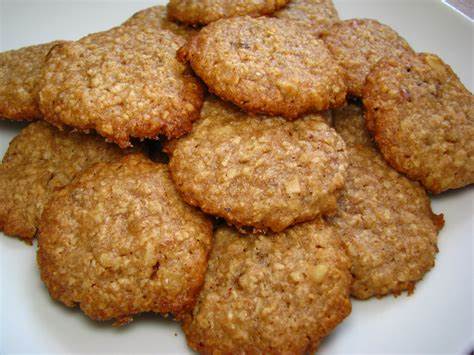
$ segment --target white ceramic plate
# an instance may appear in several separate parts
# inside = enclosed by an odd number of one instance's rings
[[[445,214],[446,224],[439,237],[439,252],[434,269],[419,283],[413,296],[390,297],[362,302],[354,301],[352,315],[321,345],[320,354],[385,354],[432,353],[466,354],[474,348],[473,313],[473,213],[474,187],[433,198],[433,210]],[[79,310],[71,310],[51,300],[40,280],[35,258],[35,247],[30,247],[13,238],[0,236],[0,353],[159,353],[174,354],[190,352],[178,325],[168,320],[152,315],[139,316],[132,324],[119,329],[89,321]],[[473,90],[473,22],[440,1],[420,0],[334,0],[342,18],[361,17],[374,18],[392,26],[418,51],[430,51],[438,54],[453,67],[468,88]],[[2,0],[0,4],[0,51],[57,39],[75,39],[89,33],[104,30],[120,23],[136,11],[157,3],[152,1],[100,1]],[[5,152],[11,139],[23,125],[0,121],[0,155]]]

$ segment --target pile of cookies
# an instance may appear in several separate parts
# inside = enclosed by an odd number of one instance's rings
[[[171,0],[167,7],[158,6],[143,10],[118,27],[73,41],[59,41],[0,53],[0,116],[5,119],[33,121],[12,140],[0,166],[0,230],[30,243],[37,237],[39,271],[51,297],[70,307],[78,307],[93,320],[112,320],[122,326],[142,311],[173,315],[182,325],[190,347],[201,353],[304,353],[316,350],[321,340],[351,313],[351,297],[365,299],[414,291],[415,284],[435,265],[438,231],[444,226],[443,216],[432,213],[428,192],[436,194],[474,183],[474,98],[448,65],[434,54],[418,54],[391,28],[372,19],[340,20],[331,0]]]

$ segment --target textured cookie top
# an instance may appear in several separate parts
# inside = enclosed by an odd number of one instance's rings
[[[364,91],[364,103],[367,111],[366,116],[368,128],[373,131],[375,139],[386,160],[396,169],[421,182],[426,188],[435,193],[468,185],[474,183],[474,97],[463,85],[452,69],[437,56],[430,54],[421,54],[417,56],[406,56],[402,59],[386,59],[377,64],[369,76]]]
[[[194,25],[199,24],[205,24],[225,18],[248,15],[253,16],[268,15],[279,9],[287,4],[290,0],[170,0],[168,4],[168,11],[170,17],[181,22]]]
[[[191,27],[171,21],[168,17],[166,6],[161,5],[157,6],[154,6],[140,11],[136,13],[125,22],[124,22],[122,26],[137,26],[145,28],[153,28],[157,29],[168,30],[179,36],[188,37],[196,33],[198,31]]]
[[[323,110],[344,104],[346,93],[342,70],[336,63],[322,42],[306,31],[301,31],[300,27],[290,22],[274,18],[260,18],[240,17],[215,22],[204,28],[188,42],[187,46],[180,50],[180,55],[188,60],[195,71],[209,87],[210,91],[225,99],[251,112],[283,116],[291,119],[308,112]]]
[[[320,34],[322,30],[326,29],[334,23],[339,21],[338,13],[332,1],[333,0],[292,0],[286,7],[278,11],[274,15],[279,18],[290,20],[304,27],[316,35]]]
[[[345,70],[345,78],[349,93],[358,97],[362,97],[362,91],[366,78],[369,73],[372,66],[376,64],[379,60],[388,55],[392,55],[395,57],[408,53],[413,53],[413,51],[407,42],[388,26],[371,19],[352,19],[337,23],[332,26],[322,34],[322,38],[336,60]]]
[[[350,263],[333,229],[320,220],[295,226],[283,233],[267,236],[244,236],[229,228],[219,228],[216,232],[204,286],[192,315],[185,318],[183,328],[190,346],[198,352],[208,354],[298,354],[309,353],[315,350],[321,338],[325,336],[350,313],[349,291],[351,280],[349,269]]]
[[[365,120],[362,108],[354,104],[349,104],[341,109],[333,110],[332,113],[334,127],[337,132],[344,140],[347,146],[360,145],[368,147],[373,147],[375,146],[371,136],[367,130],[365,124]]]
[[[188,203],[198,206],[206,212],[224,218],[230,223],[239,227],[264,231],[268,229],[275,231],[281,231],[292,224],[313,219],[320,214],[332,212],[337,206],[336,200],[344,183],[346,157],[344,141],[328,126],[321,115],[310,115],[298,120],[290,122],[278,117],[251,116],[220,101],[211,99],[205,102],[200,120],[196,123],[191,134],[169,144],[167,148],[171,152],[170,169],[177,188]]]
[[[171,181],[166,165],[154,163],[140,155],[130,155],[115,163],[98,164],[85,172],[53,197],[44,212],[40,226],[38,260],[42,277],[52,297],[71,307],[77,305],[90,317],[97,320],[116,319],[119,324],[130,320],[133,314],[143,312],[178,313],[192,307],[203,281],[211,242],[212,226],[202,213],[187,205],[180,199]]]
[[[124,152],[114,145],[106,143],[102,138],[95,135],[87,135],[79,133],[63,132],[44,122],[36,122],[27,126],[12,140],[0,166],[0,229],[9,235],[18,236],[26,240],[31,240],[35,235],[43,208],[53,192],[68,184],[79,172],[95,163],[114,160],[122,156]]]
[[[416,182],[410,180],[390,167],[382,158],[375,148],[367,145],[351,144],[354,140],[348,139],[349,166],[347,171],[346,188],[339,200],[339,208],[337,216],[332,219],[332,223],[336,226],[347,249],[352,262],[351,272],[354,277],[351,292],[353,296],[364,299],[374,296],[380,297],[390,293],[398,294],[404,291],[412,292],[416,282],[422,278],[434,265],[437,248],[437,233],[444,223],[442,215],[438,216],[432,213],[429,198],[423,188]],[[349,137],[355,129],[344,133],[344,137]],[[356,133],[357,139],[361,135]]]
[[[13,50],[0,53],[0,118],[5,118],[15,120],[33,120],[41,117],[37,101],[37,87],[43,65],[47,54],[54,45],[61,42],[53,42],[44,44],[26,47],[17,50]]]
[[[161,133],[169,137],[176,137],[188,132],[192,126],[192,121],[199,117],[199,111],[202,104],[202,89],[196,78],[189,72],[189,68],[176,59],[176,50],[186,42],[183,38],[168,31],[151,29],[138,26],[123,26],[99,33],[92,34],[76,42],[71,42],[55,47],[49,56],[42,79],[40,95],[40,107],[47,120],[56,125],[69,125],[82,130],[94,129],[100,134],[123,147],[130,146],[130,137],[145,138],[154,138]]]

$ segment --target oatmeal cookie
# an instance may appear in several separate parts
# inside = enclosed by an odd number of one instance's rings
[[[103,32],[92,34],[76,42],[70,42],[54,47],[48,58],[40,86],[40,107],[46,120],[58,126],[68,125],[83,130],[95,129],[99,134],[123,147],[130,146],[130,137],[143,138],[156,138],[160,133],[169,137],[177,137],[191,131],[192,121],[199,117],[199,111],[202,104],[202,87],[186,65],[179,62],[176,58],[176,50],[185,43],[185,39],[169,31],[135,26],[122,26]]]
[[[294,226],[283,233],[267,236],[244,236],[229,228],[219,228],[216,232],[204,285],[193,313],[184,317],[183,326],[190,347],[203,354],[305,354],[314,351],[322,338],[329,334],[351,311],[349,292],[351,277],[349,270],[350,263],[335,231],[321,220]]]
[[[41,117],[41,113],[38,106],[37,95],[38,83],[43,65],[47,54],[53,46],[61,42],[58,41],[21,48],[0,53],[0,118],[15,120],[34,120]]]
[[[125,22],[124,21],[123,26],[140,26],[144,28],[153,28],[157,29],[168,30],[172,32],[177,35],[182,36],[186,38],[193,35],[193,34],[197,33],[197,30],[189,26],[177,23],[170,20],[169,21],[166,7],[162,5],[158,5],[140,11],[136,13]]]
[[[169,16],[174,19],[191,25],[206,24],[225,18],[248,15],[252,16],[269,15],[287,4],[289,0],[200,0],[169,0],[168,7]]]
[[[366,110],[367,127],[373,132],[376,141],[385,159],[397,170],[420,182],[433,193],[440,193],[449,189],[455,189],[474,183],[474,97],[464,86],[451,68],[435,55],[431,54],[404,56],[402,61],[398,58],[388,58],[379,62],[368,77],[363,99]]]
[[[312,32],[313,34],[318,35],[325,29],[326,29],[334,23],[339,21],[338,13],[332,1],[333,0],[292,0],[286,7],[278,11],[273,15],[276,17],[292,21]]]
[[[34,122],[27,126],[12,140],[0,166],[0,229],[6,234],[19,237],[30,242],[34,238],[44,206],[49,199],[53,192],[68,184],[74,177],[84,169],[96,163],[110,161],[117,159],[127,152],[120,149],[116,146],[105,142],[98,136],[64,131],[62,132],[45,122]]]
[[[370,71],[371,67],[388,54],[395,56],[400,56],[406,53],[414,53],[409,44],[392,29],[388,26],[371,19],[352,19],[339,22],[330,27],[322,34],[322,38],[336,60],[345,69],[345,79],[349,94],[358,97],[362,97],[362,91],[366,78]]]
[[[172,313],[176,314],[192,308],[204,278],[208,253],[211,247],[212,225],[202,213],[184,203],[180,198],[173,185],[166,165],[154,163],[140,154],[126,156],[118,162],[97,164],[83,173],[69,185],[54,195],[45,209],[40,225],[38,259],[41,275],[52,297],[70,307],[79,306],[86,315],[95,320],[105,320],[114,319],[119,325],[130,321],[133,315],[143,312]]]
[[[359,107],[352,105],[334,113],[336,129],[346,141],[349,160],[346,182],[346,188],[339,200],[338,215],[330,220],[337,227],[352,262],[352,272],[354,279],[351,290],[352,295],[363,300],[375,296],[380,297],[392,293],[396,295],[404,291],[412,292],[416,283],[434,266],[437,249],[437,235],[444,223],[442,215],[435,215],[431,210],[429,197],[419,183],[410,180],[390,167],[383,159],[372,141],[364,125],[364,117]]]
[[[340,106],[345,102],[346,90],[341,67],[337,64],[321,41],[291,22],[273,18],[260,18],[240,17],[215,22],[204,28],[195,36],[179,52],[180,57],[189,61],[194,70],[208,86],[210,91],[250,112],[279,116],[294,119],[303,114]]]
[[[309,115],[299,120],[291,122],[279,117],[251,116],[221,101],[211,99],[206,101],[201,116],[190,135],[168,144],[167,149],[171,154],[170,167],[173,180],[186,202],[199,207],[206,212],[223,218],[243,231],[254,232],[270,230],[279,232],[293,224],[313,219],[319,215],[334,212],[337,205],[337,198],[344,184],[346,161],[345,144],[335,131],[326,124],[321,115]]]

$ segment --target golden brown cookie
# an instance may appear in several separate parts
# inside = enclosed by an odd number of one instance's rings
[[[362,91],[366,78],[370,71],[371,67],[386,55],[400,56],[406,53],[413,53],[413,51],[407,42],[388,26],[371,19],[352,19],[339,22],[330,27],[322,34],[322,38],[336,60],[345,69],[345,78],[349,93],[354,96],[358,97],[362,97]]]
[[[252,16],[269,15],[287,4],[289,0],[200,0],[170,0],[168,4],[168,12],[170,17],[181,22],[193,25],[202,24],[207,24],[225,18],[248,15]]]
[[[183,328],[191,348],[203,354],[306,354],[314,351],[322,338],[329,334],[351,311],[349,292],[351,277],[349,271],[350,263],[335,231],[321,220],[295,226],[283,233],[267,236],[244,236],[229,228],[219,228],[216,232],[204,285],[192,314],[184,317]]]
[[[84,169],[98,162],[111,161],[119,158],[125,153],[116,146],[105,142],[100,136],[69,132],[62,132],[45,122],[36,122],[27,126],[12,140],[0,166],[0,229],[6,234],[19,237],[30,242],[35,236],[43,208],[53,192],[68,184],[74,177]]]
[[[41,113],[38,106],[37,97],[37,87],[43,65],[47,54],[53,46],[61,42],[56,41],[39,45],[31,46],[0,53],[0,118],[4,118],[12,120],[33,120],[41,117]]]
[[[396,295],[404,291],[413,292],[416,283],[434,266],[437,249],[437,235],[444,223],[442,215],[435,215],[431,210],[429,197],[419,183],[410,180],[390,167],[383,159],[371,141],[368,133],[363,126],[364,118],[361,111],[358,107],[352,105],[335,113],[335,127],[345,140],[348,147],[349,167],[347,171],[346,189],[339,200],[339,208],[338,215],[331,219],[341,236],[352,262],[351,272],[354,277],[351,292],[353,296],[363,299],[375,296],[380,297],[392,293]]]
[[[202,104],[202,88],[187,66],[176,60],[176,50],[186,42],[183,38],[168,31],[134,26],[122,26],[103,32],[92,34],[76,42],[71,42],[55,47],[49,56],[41,83],[40,98],[40,107],[47,120],[57,126],[67,125],[83,130],[93,129],[103,136],[123,147],[130,146],[130,137],[143,138],[156,138],[160,133],[169,137],[177,137],[191,131],[192,121],[199,117],[199,111]]]
[[[326,29],[334,23],[339,21],[338,13],[332,1],[333,0],[292,0],[286,7],[278,11],[273,15],[279,18],[292,21],[312,32],[313,34],[318,35],[325,29]]]
[[[434,193],[439,193],[449,189],[455,189],[474,183],[474,97],[464,86],[451,68],[434,54],[421,54],[417,56],[405,56],[403,60],[388,58],[378,63],[369,76],[364,91],[364,104],[366,108],[367,125],[372,131],[376,141],[385,159],[397,170],[406,174],[412,179],[420,181],[427,189]]]
[[[154,163],[143,156],[137,154],[128,156],[117,162],[98,164],[87,170],[69,185],[54,195],[45,209],[40,225],[38,259],[41,275],[52,297],[71,307],[78,306],[93,320],[116,320],[118,325],[131,321],[133,315],[141,312],[178,313],[192,308],[204,278],[208,253],[211,247],[212,225],[202,213],[187,205],[181,200],[172,183],[166,165]]]
[[[213,23],[204,28],[179,51],[180,56],[188,60],[195,71],[209,87],[210,91],[224,99],[232,102],[250,112],[284,116],[292,120],[303,114],[339,106],[345,102],[346,90],[343,80],[343,71],[336,63],[323,43],[307,31],[301,31],[300,27],[288,21],[263,17],[255,19],[248,17],[238,17]]]
[[[145,28],[153,28],[157,29],[168,30],[172,32],[177,35],[182,36],[186,38],[198,32],[197,30],[185,25],[174,22],[168,19],[168,16],[166,7],[162,5],[158,5],[140,11],[136,13],[125,22],[124,22],[122,26],[137,26]]]
[[[189,135],[170,143],[166,149],[171,153],[170,168],[174,182],[186,202],[199,207],[206,212],[223,218],[243,231],[256,232],[270,230],[279,232],[293,224],[314,219],[318,215],[334,212],[337,205],[337,198],[344,184],[346,165],[345,144],[334,130],[328,126],[321,115],[310,115],[292,122],[279,117],[252,116],[216,99],[210,99],[205,102],[200,119]]]

